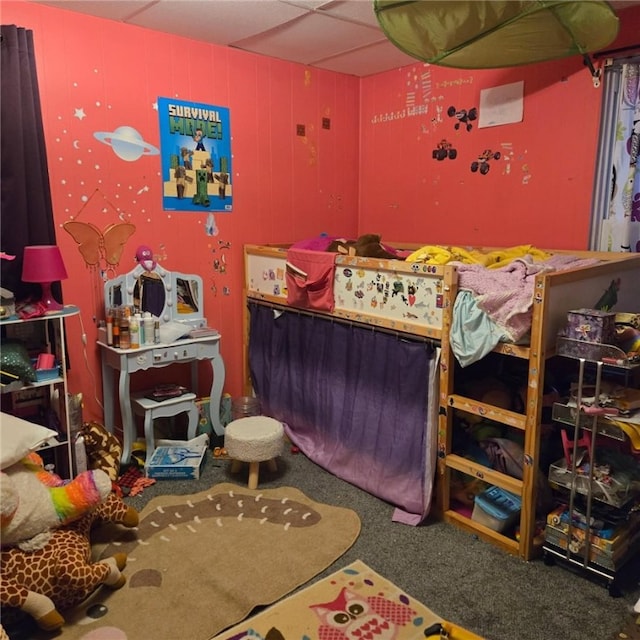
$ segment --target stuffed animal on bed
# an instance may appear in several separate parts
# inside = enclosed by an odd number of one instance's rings
[[[0,605],[3,609],[3,616],[20,611],[30,614],[42,629],[51,630],[61,627],[65,620],[59,612],[82,601],[99,585],[104,584],[112,588],[119,588],[125,584],[125,579],[121,572],[126,563],[126,554],[121,554],[93,563],[91,557],[90,529],[96,521],[112,521],[131,528],[138,524],[138,513],[111,492],[111,479],[101,470],[87,471],[66,484],[57,477],[45,471],[37,454],[31,454],[27,458],[5,469],[0,476],[1,504],[2,548],[0,556]]]
[[[341,253],[346,255],[364,257],[391,259],[401,259],[397,254],[387,251],[381,243],[381,236],[376,234],[367,234],[359,236],[355,241],[341,238],[333,240],[328,246],[327,251]]]

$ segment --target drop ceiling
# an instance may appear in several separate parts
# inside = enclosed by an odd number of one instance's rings
[[[363,77],[414,63],[415,59],[405,54],[388,41],[378,24],[374,13],[372,0],[43,0],[39,3],[115,21],[290,61],[332,71]],[[614,7],[618,10],[640,2],[613,2]]]

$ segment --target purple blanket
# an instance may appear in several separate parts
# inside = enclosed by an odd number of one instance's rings
[[[593,265],[600,262],[596,259],[583,259],[568,255],[558,254],[545,261],[536,262],[528,255],[517,259],[505,267],[498,269],[488,269],[482,265],[456,263],[459,276],[459,288],[473,293],[479,307],[506,333],[510,340],[516,342],[525,335],[531,326],[533,297],[535,278],[539,273],[559,271]]]

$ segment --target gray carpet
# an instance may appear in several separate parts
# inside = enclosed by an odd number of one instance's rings
[[[610,597],[606,588],[560,566],[547,567],[541,559],[527,562],[509,555],[463,531],[441,522],[429,522],[416,528],[391,522],[393,507],[324,471],[300,453],[294,454],[287,449],[279,462],[279,472],[271,474],[265,464],[260,468],[261,487],[270,488],[286,485],[297,487],[313,500],[353,508],[362,520],[361,534],[353,547],[319,577],[324,577],[355,560],[360,559],[443,617],[464,626],[488,640],[612,640],[630,617],[633,605],[640,595],[637,578],[619,599]],[[201,491],[218,482],[246,483],[247,469],[231,476],[228,462],[217,460],[208,454],[201,478],[195,481],[165,480],[145,489],[141,495],[126,500],[140,510],[151,498],[164,493],[185,494]],[[215,563],[215,544],[211,544],[212,567]]]

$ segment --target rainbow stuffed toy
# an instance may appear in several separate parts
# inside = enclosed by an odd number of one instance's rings
[[[32,550],[44,546],[50,537],[50,530],[61,526],[79,518],[92,510],[104,501],[111,492],[112,483],[109,477],[104,471],[94,470],[81,473],[71,481],[65,482],[56,475],[45,470],[40,456],[33,451],[20,461],[4,469],[0,475],[0,527],[2,546],[15,545]]]

